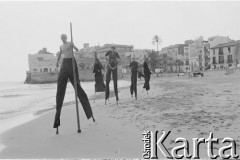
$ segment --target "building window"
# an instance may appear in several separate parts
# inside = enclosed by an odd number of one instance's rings
[[[219,56],[219,63],[222,64],[224,63],[224,56]]]
[[[223,54],[223,48],[219,48],[219,54]]]
[[[216,64],[216,57],[213,57],[213,64]]]
[[[213,49],[213,55],[215,55],[215,49]]]
[[[233,63],[232,55],[228,55],[227,58],[227,62],[229,63]]]
[[[48,72],[48,68],[44,68],[44,72]]]
[[[32,70],[35,72],[37,72],[37,69],[35,68]]]
[[[43,61],[43,57],[39,57],[37,58],[39,62]]]
[[[40,72],[42,72],[42,69],[40,69]]]
[[[228,47],[228,51],[230,54],[231,50],[231,47]]]

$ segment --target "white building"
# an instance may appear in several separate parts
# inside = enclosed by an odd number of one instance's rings
[[[185,72],[189,70],[190,70],[189,60],[190,56],[189,51],[189,46],[185,46],[184,49],[184,57],[183,60],[184,58],[183,62],[184,64],[183,71]]]
[[[211,66],[212,69],[226,69],[233,66],[237,66],[238,62],[238,60],[236,52],[236,43],[237,42],[233,41],[232,42],[221,44],[215,46],[211,48],[210,58]]]
[[[49,72],[49,73],[53,72],[57,72],[56,66],[57,58],[53,53],[49,53],[46,48],[43,48],[43,50],[41,50],[36,54],[28,54],[29,71],[32,72],[38,73],[41,72]]]
[[[141,64],[143,64],[144,60],[144,57],[148,57],[148,53],[147,50],[141,49],[137,49],[132,52],[129,52],[125,53],[125,57],[127,57],[127,60],[130,61],[131,61],[132,58],[135,58],[135,62],[136,61]]]

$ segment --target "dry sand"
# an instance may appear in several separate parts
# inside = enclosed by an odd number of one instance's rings
[[[150,85],[151,89],[148,95],[142,92],[142,84],[137,85],[139,94],[138,101],[130,98],[129,88],[122,88],[119,93],[120,103],[117,107],[113,96],[110,100],[110,104],[104,106],[104,100],[99,96],[95,103],[91,100],[93,111],[97,122],[93,124],[92,120],[87,120],[81,108],[80,111],[80,117],[82,133],[78,134],[77,130],[75,106],[73,105],[64,108],[62,112],[60,135],[55,135],[55,131],[52,127],[55,111],[50,111],[42,113],[40,117],[34,120],[12,129],[1,135],[1,143],[7,147],[0,153],[0,158],[141,158],[143,149],[142,134],[144,130],[159,130],[172,131],[165,144],[170,151],[175,145],[174,141],[176,137],[184,137],[188,139],[190,143],[190,150],[192,153],[192,138],[209,138],[209,132],[214,132],[214,137],[219,138],[230,137],[236,140],[239,153],[240,139],[240,116],[240,70],[228,75],[224,75],[224,71],[214,71],[210,72],[205,72],[205,77],[200,77],[190,78],[185,76],[179,77],[176,76],[153,78]],[[201,158],[207,158],[206,144],[202,144],[200,152]],[[215,154],[221,145],[221,144],[214,147]],[[159,153],[159,158],[165,158],[160,152]]]

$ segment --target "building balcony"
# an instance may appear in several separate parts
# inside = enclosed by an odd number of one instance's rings
[[[219,51],[219,55],[223,55],[225,53],[223,51]]]
[[[227,63],[233,63],[233,60],[228,60]]]

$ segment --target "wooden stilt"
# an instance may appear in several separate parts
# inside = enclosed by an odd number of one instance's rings
[[[77,132],[79,133],[81,132],[80,127],[79,111],[78,105],[77,92],[77,81],[76,72],[78,72],[74,69],[76,69],[75,66],[75,62],[73,50],[72,48],[72,63],[73,71],[74,81],[75,97],[76,107],[77,121],[77,125],[78,129]],[[70,23],[71,40],[71,43],[73,43],[72,28],[72,23]]]
[[[93,122],[95,122],[95,119],[93,115],[92,116]]]
[[[57,136],[59,133],[58,128],[57,126],[56,132]]]

